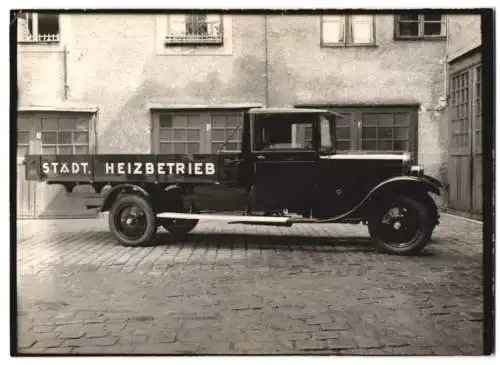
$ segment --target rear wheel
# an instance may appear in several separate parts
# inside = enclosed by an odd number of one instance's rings
[[[188,233],[198,225],[198,220],[178,219],[164,219],[161,224],[166,230],[173,234],[178,235],[184,235]]]
[[[381,250],[385,252],[402,255],[419,253],[429,241],[434,227],[431,222],[429,209],[426,205],[411,197],[403,196],[399,196],[390,199],[380,205],[380,208],[376,209],[368,223],[369,232],[371,237]]]
[[[161,218],[158,223],[166,229],[166,230],[175,235],[184,235],[188,233],[198,225],[198,220],[188,219],[179,219]],[[182,197],[183,196],[179,195],[173,199],[169,199],[169,211],[179,213],[185,213],[190,210],[184,207],[184,202]]]
[[[149,201],[143,197],[136,194],[127,194],[118,198],[113,205],[109,213],[108,222],[111,233],[123,246],[141,246],[150,243],[156,232],[157,226],[156,217]]]

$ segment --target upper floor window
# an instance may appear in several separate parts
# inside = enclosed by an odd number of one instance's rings
[[[396,16],[395,21],[396,38],[403,39],[414,39],[441,38],[446,35],[445,18],[442,14],[421,14],[409,13],[407,14]]]
[[[375,43],[375,26],[374,17],[371,15],[331,15],[322,17],[322,45],[339,45],[343,46],[356,45],[371,45]]]
[[[167,45],[192,44],[216,44],[218,45],[223,43],[222,15],[198,14],[173,14],[168,16],[166,43]]]
[[[59,15],[52,13],[35,13],[27,12],[19,15],[18,20],[18,41],[23,42],[49,43],[54,42],[59,42],[60,38]]]

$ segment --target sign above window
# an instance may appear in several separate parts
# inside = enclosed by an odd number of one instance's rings
[[[179,45],[208,44],[219,45],[223,43],[222,15],[204,14],[173,14],[168,16],[167,33],[165,40],[166,45]]]

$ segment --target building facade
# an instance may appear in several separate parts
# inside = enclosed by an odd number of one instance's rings
[[[70,153],[214,153],[226,139],[230,137],[229,149],[240,149],[239,133],[233,133],[245,109],[256,106],[283,107],[317,107],[333,109],[345,116],[337,128],[337,144],[341,152],[356,150],[411,151],[430,175],[446,182],[449,176],[448,80],[451,49],[458,53],[470,43],[452,43],[448,33],[454,24],[447,15],[409,13],[405,15],[277,15],[195,14],[39,14],[20,14],[18,21],[18,162],[27,153],[65,154]],[[79,216],[88,214],[77,197],[68,197],[60,188],[25,182],[20,178],[18,184],[18,215],[27,217],[60,216]],[[22,164],[17,169],[22,174]]]

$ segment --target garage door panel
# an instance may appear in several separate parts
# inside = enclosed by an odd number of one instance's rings
[[[449,180],[449,204],[451,208],[478,216],[482,215],[482,162],[481,158],[482,152],[481,136],[482,132],[481,89],[481,65],[462,67],[450,75],[450,145],[448,176]]]
[[[41,137],[40,144],[40,153],[45,154],[67,155],[80,154],[87,154],[91,152],[92,115],[83,114],[61,113],[47,113],[39,116],[41,121],[40,126]],[[37,216],[42,217],[67,218],[70,217],[80,218],[87,217],[95,217],[97,213],[86,209],[82,194],[68,193],[61,185],[49,185],[42,182],[38,182],[37,194],[36,198]]]

